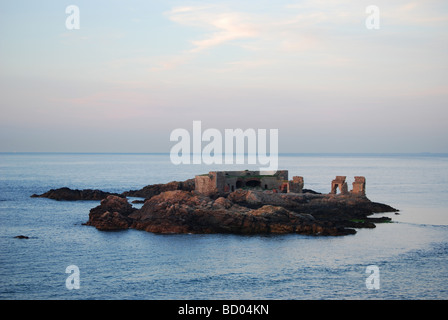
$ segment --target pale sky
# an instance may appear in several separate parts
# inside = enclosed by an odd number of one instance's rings
[[[0,152],[169,152],[174,143],[170,141],[170,133],[177,128],[192,129],[193,120],[201,120],[203,128],[279,129],[279,153],[347,152],[351,153],[400,152],[448,152],[448,2],[444,0],[400,1],[359,0],[347,1],[265,1],[200,1],[76,0],[64,1],[0,0]],[[66,29],[66,8],[74,4],[80,9],[80,30]],[[369,15],[366,10],[367,5],[376,5],[380,11],[380,29],[367,29],[365,23]]]

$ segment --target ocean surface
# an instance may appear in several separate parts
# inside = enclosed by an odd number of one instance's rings
[[[100,201],[60,201],[29,197],[56,188],[98,189],[115,192],[139,189],[149,184],[184,180],[212,170],[233,170],[256,169],[252,166],[172,165],[168,154],[39,154],[1,153],[0,158],[0,299],[158,299],[261,299],[284,300],[307,299],[448,299],[448,156],[427,154],[415,155],[280,155],[279,168],[289,170],[289,176],[304,176],[305,188],[325,193],[330,191],[331,180],[337,175],[345,175],[350,189],[354,176],[365,176],[367,195],[370,200],[388,204],[400,210],[399,214],[390,213],[377,215],[392,217],[393,223],[378,224],[375,229],[358,229],[355,235],[339,237],[321,237],[292,234],[243,236],[235,235],[163,235],[134,230],[103,232],[82,224],[88,220],[89,210],[98,205]],[[79,268],[79,289],[68,290],[66,268],[73,265]],[[376,266],[376,273],[367,272],[369,266]],[[25,235],[30,239],[16,239],[17,235]]]

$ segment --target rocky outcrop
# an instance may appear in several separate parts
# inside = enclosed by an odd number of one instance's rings
[[[244,234],[267,233],[284,233],[295,232],[297,228],[305,224],[310,226],[316,222],[311,215],[298,214],[277,206],[266,205],[258,209],[250,209],[231,202],[231,201],[222,197],[215,200],[205,196],[185,191],[169,191],[156,196],[145,202],[143,207],[130,216],[135,220],[132,227],[142,230],[159,233],[227,233]]]
[[[15,236],[14,238],[21,239],[29,239],[29,237],[27,236],[21,235],[17,235],[19,236]]]
[[[86,200],[102,200],[110,195],[114,195],[120,197],[135,197],[147,199],[166,191],[182,190],[187,191],[193,191],[195,187],[194,183],[194,179],[189,179],[185,181],[173,181],[168,183],[149,185],[142,188],[142,189],[126,191],[120,194],[116,193],[105,192],[100,190],[85,189],[81,190],[76,189],[72,189],[65,187],[56,189],[52,189],[42,194],[34,194],[30,197],[39,198],[47,198],[60,201],[65,200],[65,201]],[[135,202],[139,202],[143,203],[145,200],[139,200]]]
[[[101,201],[100,205],[90,210],[88,222],[84,224],[86,225],[95,226],[99,230],[107,231],[127,229],[131,226],[133,219],[129,218],[129,215],[135,212],[136,209],[132,207],[132,205],[128,203],[127,199],[114,195],[110,195],[106,198]]]
[[[311,214],[318,220],[335,221],[340,221],[358,219],[363,219],[372,213],[393,212],[398,210],[387,205],[370,201],[367,197],[349,194],[328,194],[306,193],[296,194],[298,193],[289,193],[283,194],[281,193],[263,192],[241,189],[229,194],[228,199],[243,206],[255,208],[268,204],[279,206],[298,212],[305,212]]]
[[[33,197],[45,197],[57,200],[101,200],[100,205],[90,210],[89,219],[85,224],[104,231],[119,230],[131,228],[157,233],[230,233],[239,234],[296,233],[314,235],[344,235],[356,233],[355,228],[375,228],[375,223],[391,221],[388,217],[375,218],[369,217],[374,213],[399,211],[387,205],[370,201],[364,194],[345,193],[341,194],[321,194],[308,189],[301,193],[277,193],[269,190],[239,189],[233,192],[209,196],[195,191],[194,178],[181,182],[175,181],[164,184],[149,185],[139,190],[131,190],[118,195],[98,190],[73,190],[66,188],[51,190],[41,195],[33,195]],[[125,197],[139,197],[145,199],[143,206],[139,209],[133,207]]]
[[[105,198],[110,195],[122,196],[115,193],[106,192],[99,190],[86,189],[80,190],[67,188],[67,187],[56,189],[52,189],[40,195],[34,194],[30,197],[47,198],[60,201],[63,200],[67,201],[84,200],[101,200]]]
[[[166,191],[173,191],[178,190],[189,191],[193,191],[195,188],[195,183],[194,179],[189,179],[185,181],[173,181],[168,183],[162,184],[155,184],[146,186],[141,189],[137,190],[124,191],[122,195],[126,197],[137,197],[147,199],[149,199],[154,196]]]
[[[216,199],[190,191],[177,190],[163,192],[148,199],[141,209],[135,209],[125,199],[115,196],[110,196],[103,200],[99,206],[91,210],[87,224],[102,230],[115,230],[131,228],[156,233],[225,233],[242,234],[295,233],[315,235],[342,235],[353,234],[357,232],[351,227],[374,227],[373,223],[367,220],[367,216],[372,214],[371,208],[380,209],[384,211],[397,211],[389,206],[379,206],[362,197],[335,195],[301,194],[283,194],[258,191],[238,190],[225,197],[220,197]]]

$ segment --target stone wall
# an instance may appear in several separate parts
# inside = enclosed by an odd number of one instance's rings
[[[195,177],[195,190],[200,193],[206,195],[210,195],[215,193],[218,191],[216,183],[216,177],[217,176],[212,173],[207,174],[209,175],[200,175]]]
[[[195,189],[196,191],[205,195],[210,195],[218,193],[229,192],[235,191],[236,189],[248,187],[251,188],[259,188],[263,190],[280,190],[289,191],[288,178],[288,170],[279,170],[271,175],[267,172],[257,171],[247,171],[229,171],[209,172],[209,174],[196,176],[195,179]]]

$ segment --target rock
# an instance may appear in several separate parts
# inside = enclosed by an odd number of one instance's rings
[[[89,189],[79,190],[75,189],[75,190],[65,187],[57,189],[52,189],[40,195],[34,194],[30,197],[48,198],[60,201],[63,200],[69,201],[82,200],[101,200],[105,198],[110,195],[121,196],[114,193],[105,192],[100,190],[95,190]]]
[[[234,204],[231,201],[223,197],[220,197],[214,201],[213,206],[217,208],[221,207],[227,209],[228,209]]]
[[[163,192],[146,201],[142,208],[130,216],[134,219],[133,227],[137,229],[158,233],[205,233],[230,232],[236,220],[241,221],[241,216],[249,210],[243,207],[238,213],[231,203],[226,201],[226,199],[219,199],[216,204],[208,197],[195,194],[191,192],[178,190]],[[226,219],[226,223],[221,222]]]
[[[271,190],[239,189],[233,192],[210,196],[196,192],[194,178],[184,181],[174,181],[164,184],[149,185],[139,190],[133,190],[118,194],[89,189],[81,190],[72,190],[68,188],[53,189],[41,195],[33,195],[33,197],[44,197],[57,200],[101,200],[100,205],[90,210],[89,219],[85,224],[101,230],[121,230],[131,228],[157,233],[224,233],[247,234],[274,233],[293,233],[337,236],[357,233],[354,228],[374,228],[376,222],[388,222],[391,218],[368,218],[374,213],[399,211],[387,205],[370,201],[364,194],[345,193],[341,194],[322,194],[306,189],[301,193],[278,193]],[[144,203],[140,209],[134,208],[125,197],[137,197],[146,199],[133,201],[133,203]]]
[[[364,220],[350,220],[346,222],[346,225],[352,228],[374,228],[376,227],[374,223]]]
[[[194,179],[189,179],[185,181],[174,181],[167,183],[163,184],[159,184],[149,185],[139,190],[131,190],[123,193],[122,195],[128,197],[138,197],[148,199],[163,192],[168,191],[182,190],[185,191],[193,191],[195,188],[195,183]]]
[[[29,239],[29,237],[27,236],[21,235],[17,235],[19,236],[15,236],[14,238],[21,239]]]
[[[121,197],[134,197],[148,199],[163,192],[177,190],[192,191],[195,187],[194,179],[189,179],[185,181],[173,181],[168,183],[149,185],[139,190],[132,190],[124,192],[121,194],[106,192],[99,190],[86,189],[80,190],[75,189],[75,190],[65,187],[57,189],[52,189],[40,195],[36,194],[30,196],[34,198],[47,198],[57,200],[64,200],[68,201],[79,200],[100,200],[105,199],[108,195],[113,195]],[[144,203],[145,200],[136,200],[135,203]],[[138,201],[142,201],[144,202],[137,202]]]
[[[307,193],[318,194],[322,194],[320,193],[310,189],[302,189],[302,193]]]
[[[100,205],[90,210],[88,222],[84,224],[86,225],[95,226],[99,230],[107,231],[116,230],[120,230],[127,229],[131,225],[132,221],[128,216],[133,213],[136,209],[132,207],[132,205],[128,203],[127,199],[114,195],[110,195],[106,198],[101,201]]]
[[[392,219],[388,217],[370,217],[366,218],[367,221],[373,223],[388,223],[392,221]]]
[[[300,194],[296,193],[270,193],[261,191],[247,190],[239,189],[229,194],[228,199],[233,202],[243,206],[254,208],[258,208],[264,205],[271,205],[280,206],[296,212],[305,212],[313,215],[316,219],[329,221],[338,220],[348,220],[356,218],[363,218],[374,213],[387,212],[393,212],[397,210],[387,205],[372,202],[366,197],[355,196],[353,195],[305,193]]]
[[[102,230],[117,230],[131,228],[156,233],[225,233],[242,234],[295,233],[321,235],[340,235],[351,234],[355,231],[336,224],[317,220],[311,214],[294,212],[281,206],[271,205],[263,205],[258,208],[251,208],[232,202],[229,198],[220,197],[215,200],[197,193],[179,190],[163,192],[147,200],[141,209],[135,209],[124,199],[118,197],[110,196],[101,202],[101,205],[91,210],[87,224]],[[257,195],[251,195],[258,200]],[[282,197],[281,193],[275,196]]]

